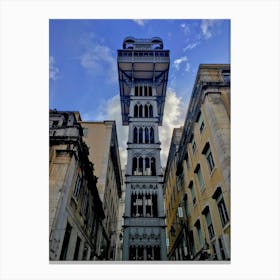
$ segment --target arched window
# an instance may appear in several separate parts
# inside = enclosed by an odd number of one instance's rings
[[[144,110],[145,118],[148,118],[149,116],[149,108],[147,104],[144,106]]]
[[[145,159],[145,172],[146,170],[145,175],[150,176],[151,175],[150,160],[147,156]]]
[[[137,103],[134,107],[134,117],[136,117],[137,119],[138,115],[138,106]]]
[[[135,157],[133,158],[132,169],[132,174],[135,174],[137,170],[137,158]]]
[[[156,162],[154,157],[152,157],[151,160],[151,174],[152,176],[156,176]]]
[[[143,96],[143,87],[141,86],[139,86],[139,96]]]
[[[153,107],[151,104],[149,107],[149,117],[153,117]]]
[[[131,197],[131,216],[134,217],[135,217],[137,212],[136,201],[137,198],[135,194],[132,194]]]
[[[152,208],[153,216],[156,217],[158,216],[157,200],[157,195],[155,194],[153,194],[152,197]]]
[[[150,87],[148,88],[149,94],[149,96],[152,96],[152,87]]]
[[[143,107],[141,104],[139,107],[139,118],[142,118],[143,116]]]
[[[148,87],[146,85],[144,88],[144,95],[147,96],[148,96]]]
[[[150,129],[150,143],[154,143],[154,130],[152,126]]]
[[[134,246],[130,246],[129,249],[129,260],[136,260],[136,247]]]
[[[145,131],[145,143],[149,143],[149,130],[146,126]]]
[[[138,171],[138,175],[143,175],[143,159],[141,156],[139,159],[139,166]]]
[[[135,96],[138,96],[139,95],[138,86],[135,86]]]
[[[138,133],[138,129],[135,127],[133,131],[133,143],[137,143],[137,138],[138,134],[137,136]]]
[[[139,143],[143,143],[143,129],[142,126],[139,130]]]
[[[145,202],[146,210],[145,208],[146,212],[146,217],[152,217],[152,201],[150,193],[149,195],[148,193],[145,197]]]

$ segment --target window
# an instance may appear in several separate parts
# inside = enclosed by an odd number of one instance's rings
[[[191,232],[190,230],[188,234],[190,246],[191,255],[194,256],[195,254],[195,245],[193,231],[192,229]]]
[[[202,113],[200,112],[197,119],[198,127],[201,135],[202,131],[203,132],[205,125],[202,115]]]
[[[189,185],[189,188],[191,192],[193,201],[193,205],[197,204],[196,203],[196,196],[194,188],[193,181],[191,181]]]
[[[147,103],[144,107],[144,112],[145,118],[148,118],[149,116],[149,109]]]
[[[149,116],[150,118],[153,117],[153,107],[151,104],[149,107]]]
[[[188,170],[190,168],[189,157],[188,156],[188,152],[186,151],[185,159]]]
[[[138,170],[138,175],[143,175],[143,159],[141,156],[139,159],[138,165],[139,163]]]
[[[154,249],[154,259],[156,260],[160,260],[161,259],[160,256],[160,247],[159,246],[155,246]]]
[[[193,135],[191,139],[193,140],[191,140],[192,152],[195,153],[196,149],[196,143],[194,139],[194,137]]]
[[[149,143],[149,130],[146,126],[145,131],[145,143]]]
[[[224,200],[222,196],[221,194],[221,196],[217,201],[217,203],[218,207],[221,220],[222,224],[223,228],[229,220],[225,204]]]
[[[157,196],[158,195],[154,194],[152,196],[152,207],[153,217],[157,217],[158,215],[157,200]]]
[[[189,216],[190,214],[190,210],[188,198],[187,194],[185,194],[184,199],[185,208],[186,212],[186,216]]]
[[[59,123],[59,121],[53,121],[52,125],[53,127],[57,127]]]
[[[150,143],[154,143],[154,130],[152,126],[150,129]]]
[[[222,72],[222,76],[225,83],[230,83],[230,70],[223,70]]]
[[[77,239],[75,247],[74,258],[72,259],[77,260],[78,260],[80,246],[81,240],[79,236],[77,236]]]
[[[136,260],[136,247],[134,246],[130,246],[129,249],[129,260]]]
[[[86,137],[88,136],[88,128],[83,128],[83,136]]]
[[[141,104],[139,107],[139,118],[142,118],[143,116],[143,107]]]
[[[86,216],[87,215],[88,201],[88,194],[85,192],[84,191],[83,198],[81,207],[81,211],[82,215]]]
[[[214,238],[215,234],[214,235],[214,230],[211,217],[209,207],[208,205],[204,210],[203,212],[202,212],[205,217],[208,230],[210,240]]]
[[[200,164],[198,164],[194,171],[197,175],[198,180],[200,188],[201,191],[204,187],[204,182],[201,170]]]
[[[138,175],[136,174],[137,172],[137,158],[135,157],[133,158],[132,167],[132,174],[134,175]]]
[[[222,239],[220,238],[218,239],[220,250],[222,260],[225,260],[226,258],[225,252]]]
[[[156,176],[156,161],[154,157],[152,157],[151,160],[151,170],[152,176]]]
[[[73,194],[75,198],[78,198],[80,192],[81,186],[81,182],[82,180],[80,175],[78,174],[76,181],[76,182]]]
[[[213,198],[216,200],[219,213],[221,221],[223,228],[226,225],[229,220],[229,218],[226,207],[223,196],[222,192],[221,187],[218,187],[214,194],[213,193]]]
[[[133,129],[133,143],[137,143],[138,133],[138,131],[136,127]]]
[[[207,142],[202,152],[203,155],[204,153],[207,163],[207,164],[209,168],[210,173],[211,173],[215,166],[214,160],[211,152],[210,146],[211,145]]]
[[[139,130],[139,143],[143,143],[143,129],[142,126]]]
[[[87,244],[85,244],[83,252],[82,260],[87,260],[88,251],[89,249]]]
[[[68,249],[69,242],[72,229],[72,227],[68,222],[67,224],[64,236],[63,243],[60,256],[60,260],[66,260],[67,253]]]
[[[138,105],[135,105],[134,108],[134,117],[137,118],[138,116]]]
[[[216,248],[214,243],[212,244],[213,252],[213,260],[217,260],[218,258],[217,257],[217,253]]]
[[[195,226],[197,230],[199,243],[199,244],[201,248],[204,244],[204,241],[202,232],[201,227],[200,220],[198,219],[195,224]]]

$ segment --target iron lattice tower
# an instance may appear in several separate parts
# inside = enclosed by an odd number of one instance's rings
[[[123,256],[123,260],[166,260],[166,244],[164,203],[162,185],[163,187],[163,177],[160,160],[160,145],[158,128],[162,123],[169,67],[170,59],[169,54],[169,50],[164,50],[162,40],[156,36],[151,39],[136,39],[132,37],[126,37],[123,42],[123,48],[118,51],[118,69],[122,117],[123,125],[129,125],[129,132],[127,146],[126,195],[125,202],[124,225]]]

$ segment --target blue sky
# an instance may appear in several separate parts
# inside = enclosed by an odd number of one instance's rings
[[[189,20],[185,19],[167,20],[100,20],[50,20],[49,27],[49,50],[50,62],[49,105],[51,109],[79,111],[83,120],[93,120],[116,119],[122,166],[126,161],[127,127],[122,127],[121,122],[117,68],[117,50],[122,48],[123,39],[128,36],[133,36],[137,38],[150,38],[156,36],[161,37],[164,43],[164,48],[170,50],[170,69],[163,125],[160,129],[160,136],[162,144],[162,166],[165,166],[173,128],[183,125],[188,103],[198,67],[202,63],[230,63],[230,20]]]

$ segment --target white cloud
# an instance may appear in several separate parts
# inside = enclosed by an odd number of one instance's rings
[[[165,103],[164,113],[163,118],[163,123],[159,130],[161,145],[161,160],[162,166],[165,166],[169,151],[170,141],[172,136],[173,128],[182,126],[184,122],[184,117],[186,110],[186,106],[182,100],[182,98],[177,96],[175,91],[169,88],[167,92]],[[120,102],[120,96],[117,94],[107,101],[104,101],[103,105],[99,107],[99,115],[98,119],[103,120],[115,120],[116,122],[117,131],[121,165],[123,169],[127,163],[127,150],[128,130],[128,126],[123,126],[122,123],[121,107]],[[88,115],[84,113],[83,119]]]
[[[183,72],[184,71],[188,72],[189,71],[191,66],[189,62],[188,63],[188,59],[187,56],[182,56],[184,57],[179,58],[175,60],[174,60],[173,64],[176,70],[179,71],[183,68]]]
[[[181,97],[178,97],[176,93],[173,89],[169,88],[167,92],[164,111],[163,119],[163,123],[161,127],[159,127],[159,135],[161,143],[161,162],[162,166],[166,166],[166,161],[168,156],[173,129],[178,127],[183,126],[186,110],[186,105],[183,101]]]
[[[127,163],[127,152],[126,147],[127,149],[128,131],[128,126],[123,126],[122,123],[122,116],[121,111],[120,98],[119,94],[117,94],[103,104],[103,106],[99,108],[99,118],[102,120],[115,120],[116,122],[118,140],[120,156],[121,164],[122,168],[124,168]]]
[[[215,28],[220,21],[218,20],[206,19],[208,20],[202,20],[201,23],[200,27],[204,38],[206,39],[210,39],[215,33]]]
[[[133,19],[134,22],[140,26],[144,26],[146,24],[147,20],[139,19]]]
[[[182,63],[187,61],[188,60],[186,56],[179,58],[175,60],[174,61],[173,63],[177,71],[181,70],[180,69],[180,66]]]
[[[60,77],[59,75],[60,71],[58,67],[56,65],[55,58],[52,56],[50,56],[49,59],[49,79],[52,80],[56,80]]]
[[[191,43],[190,43],[184,48],[183,49],[184,52],[188,51],[186,50],[191,50],[198,46],[200,43],[199,41]]]
[[[186,24],[184,23],[179,26],[182,28],[182,29],[185,35],[189,34],[190,32],[190,27]]]
[[[104,76],[109,77],[108,81],[113,82],[117,82],[118,80],[116,60],[114,56],[114,52],[107,46],[95,40],[95,36],[90,33],[88,38],[82,41],[85,47],[85,51],[80,57],[80,62],[81,66],[85,68],[89,73],[95,77],[98,76]]]

